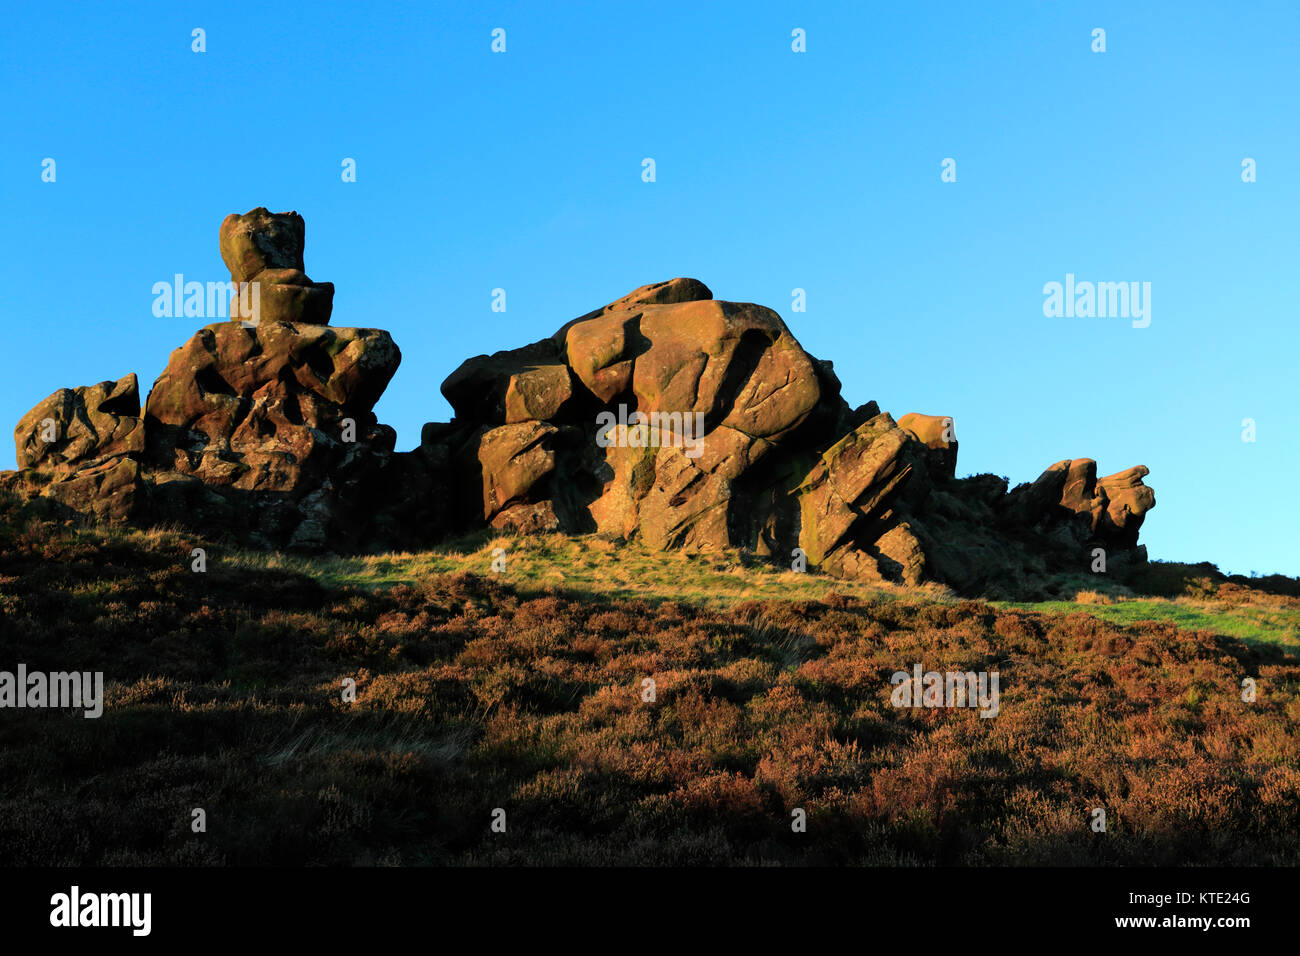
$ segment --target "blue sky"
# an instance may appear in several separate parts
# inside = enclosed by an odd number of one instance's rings
[[[202,281],[227,279],[216,245],[221,218],[260,205],[305,216],[307,274],[337,284],[333,325],[387,328],[403,350],[403,365],[376,411],[413,448],[422,423],[451,417],[437,386],[466,356],[525,344],[639,285],[683,274],[704,280],[717,297],[772,306],[812,354],[833,360],[849,403],[954,416],[961,445],[959,473],[992,472],[1025,482],[1060,458],[1095,457],[1103,474],[1145,463],[1159,503],[1142,530],[1152,558],[1216,561],[1225,571],[1300,573],[1296,388],[1300,242],[1299,6],[1293,3],[681,3],[315,4],[259,4],[26,4],[9,9],[0,41],[4,203],[0,422],[12,423],[53,390],[137,373],[145,390],[202,320],[153,316],[151,286],[178,273]],[[1135,330],[1126,318],[1045,318],[1043,286],[1070,273],[1082,280],[1151,282],[1151,326]],[[792,289],[806,289],[807,312],[791,313]],[[940,182],[941,161],[956,159],[957,182]],[[206,29],[207,53],[191,52],[193,28]],[[506,29],[506,53],[491,53],[491,31]],[[792,29],[806,30],[807,53],[791,52]],[[507,289],[507,312],[490,311],[495,287]],[[1241,182],[1244,157],[1256,160],[1258,182]],[[656,159],[657,182],[641,181],[644,157]],[[43,158],[56,159],[56,182],[41,182]],[[344,157],[357,160],[357,182],[340,177]],[[1106,29],[1106,53],[1091,51],[1095,27]],[[1257,441],[1242,442],[1242,419],[1255,419]],[[13,445],[3,444],[0,467],[14,467]]]

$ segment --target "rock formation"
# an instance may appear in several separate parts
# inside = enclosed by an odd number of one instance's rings
[[[305,222],[296,212],[273,214],[262,206],[244,215],[230,214],[222,223],[219,234],[220,253],[237,288],[229,314],[232,319],[281,321],[327,324],[331,316],[334,290],[333,283],[313,283],[304,273]],[[249,311],[248,304],[258,302],[259,310]],[[257,299],[252,296],[250,286],[257,286]]]
[[[844,577],[909,583],[940,580],[967,594],[1013,589],[1048,572],[1087,569],[1097,546],[1115,563],[1143,561],[1137,533],[1154,500],[1141,466],[1099,479],[1091,459],[1064,460],[1013,491],[996,475],[956,476],[958,446],[952,417],[914,414],[895,420],[873,402],[851,410],[831,365],[806,353],[777,314],[759,305],[717,301],[700,281],[682,278],[643,287],[526,347],[468,359],[442,383],[454,421],[425,425],[417,450],[395,453],[395,434],[371,412],[398,366],[401,353],[382,330],[329,327],[333,286],[313,283],[303,274],[303,220],[261,208],[223,221],[219,248],[237,286],[257,281],[262,291],[260,322],[232,309],[232,320],[206,326],[173,354],[141,410],[135,377],[55,393],[25,416],[15,433],[20,471],[0,474],[0,486],[106,519],[177,523],[262,546],[341,551],[428,547],[447,536],[486,526],[523,533],[562,531],[638,538],[654,549],[742,549],[787,566],[793,562]]]
[[[0,487],[27,495],[48,497],[76,511],[119,521],[136,515],[140,482],[139,460],[145,444],[136,375],[129,374],[116,382],[107,381],[94,385],[56,391],[24,416],[14,430],[19,472],[0,473]]]

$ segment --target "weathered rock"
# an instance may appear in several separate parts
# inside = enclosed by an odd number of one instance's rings
[[[891,502],[915,470],[915,459],[909,446],[917,444],[910,434],[897,427],[890,415],[881,414],[856,429],[829,449],[795,491],[802,517],[799,544],[812,564],[819,565],[836,550],[847,544],[850,533],[856,525],[878,516]]]
[[[703,471],[680,448],[660,448],[655,459],[655,480],[639,508],[639,532],[650,547],[661,550],[714,551],[731,546],[733,542],[728,523],[728,509],[731,497],[731,483],[721,476]]]
[[[442,391],[458,418],[492,424],[511,424],[533,420],[561,418],[574,396],[572,376],[552,342],[544,340],[525,348],[474,357],[466,361],[443,382]]]
[[[1137,534],[1145,515],[1155,504],[1154,493],[1141,481],[1150,471],[1141,465],[1098,480],[1095,460],[1087,459],[1057,461],[1031,484],[1017,487],[1008,496],[1003,525],[1030,526],[1049,534],[1058,529],[1071,532],[1075,541],[1119,548],[1136,547]]]
[[[230,270],[236,289],[230,308],[231,319],[328,324],[332,311],[334,284],[312,282],[304,273],[305,222],[296,212],[273,214],[264,207],[258,207],[243,215],[231,214],[222,223],[219,234],[221,256]],[[254,301],[252,291],[244,286],[256,283],[259,308],[255,311],[243,306]]]
[[[873,543],[873,550],[878,556],[877,562],[880,572],[888,579],[914,586],[921,583],[925,576],[926,556],[910,525],[904,522],[892,527]]]
[[[376,501],[367,500],[390,462],[396,433],[376,421],[372,409],[400,362],[400,353],[386,331],[264,321],[254,328],[228,322],[206,326],[175,352],[147,398],[145,410],[146,457],[155,485],[177,482],[156,496],[155,513],[160,519],[214,525],[222,521],[246,530],[255,541],[313,550],[353,545],[364,537]],[[196,481],[220,500],[184,483],[184,478]]]
[[[75,469],[52,471],[29,469],[0,473],[0,489],[28,498],[43,497],[57,502],[74,512],[110,521],[123,521],[139,516],[144,506],[144,491],[139,462],[125,455],[99,459],[78,465]]]
[[[1138,533],[1146,513],[1155,506],[1154,492],[1143,484],[1143,479],[1150,471],[1144,466],[1136,466],[1124,471],[1098,479],[1097,489],[1105,498],[1107,502],[1105,513],[1099,517],[1095,531],[1104,539],[1122,547],[1131,548],[1137,545]]]
[[[46,497],[80,513],[106,519],[123,520],[138,514],[144,502],[138,458],[145,448],[145,434],[141,419],[136,375],[129,374],[115,382],[58,390],[22,417],[15,431],[16,455],[20,470],[0,475],[0,488],[29,497]]]
[[[954,477],[956,472],[958,448],[952,417],[946,416],[935,416],[910,413],[901,417],[897,422],[900,428],[911,433],[928,449],[927,460],[936,477]]]
[[[482,502],[482,519],[489,521],[511,505],[528,502],[535,486],[554,473],[556,463],[554,441],[559,432],[555,426],[539,422],[524,422],[491,428],[485,427],[476,432],[458,453],[458,466],[466,492],[472,495],[477,489],[477,497]]]
[[[822,395],[812,359],[800,348],[776,313],[758,306],[699,300],[667,305],[650,305],[622,311],[601,311],[592,318],[570,323],[564,335],[565,358],[576,376],[600,402],[633,401],[640,412],[701,413],[706,416],[706,432],[722,424],[750,436],[777,442],[804,422]]]
[[[545,500],[534,503],[520,503],[512,505],[497,513],[491,521],[491,526],[499,530],[510,531],[520,534],[543,534],[561,530],[561,525],[553,501]]]
[[[222,322],[205,327],[174,353],[149,394],[145,411],[150,461],[155,467],[195,475],[208,484],[263,491],[292,491],[323,478],[328,466],[346,454],[348,439],[392,448],[391,430],[386,437],[370,412],[400,362],[400,353],[386,332],[265,321],[255,328]]]
[[[649,305],[671,304],[713,299],[712,292],[700,280],[679,277],[666,281],[642,286],[628,294],[582,316],[560,329],[554,338],[557,344],[562,344],[569,325],[591,319],[610,312],[621,312],[634,309],[638,306]]]
[[[850,410],[832,365],[806,353],[777,314],[758,305],[720,301],[698,280],[680,278],[643,287],[563,325],[554,335],[527,346],[468,359],[441,386],[457,418],[425,426],[418,449],[398,454],[392,429],[377,422],[373,409],[401,360],[386,331],[329,327],[333,286],[311,282],[303,272],[304,223],[296,213],[272,214],[262,207],[222,223],[220,249],[236,284],[258,283],[262,313],[254,328],[237,321],[210,324],[173,353],[141,411],[135,377],[57,392],[24,417],[15,433],[20,471],[0,475],[0,488],[55,500],[78,512],[111,519],[174,522],[260,546],[325,552],[428,547],[450,533],[486,527],[528,535],[564,531],[640,539],[653,549],[745,549],[783,564],[801,552],[810,569],[879,583],[942,580],[963,593],[1022,593],[1047,573],[1082,570],[1099,544],[1115,569],[1145,561],[1137,532],[1155,500],[1140,466],[1099,479],[1091,459],[1063,460],[1012,491],[995,475],[955,478],[958,448],[950,417],[908,414],[896,422],[873,401]]]
[[[601,450],[604,458],[591,469],[593,476],[603,485],[600,495],[589,505],[589,512],[598,530],[625,538],[635,537],[639,525],[640,503],[649,494],[655,483],[658,448],[629,446],[624,436],[626,429],[621,426],[613,432],[611,445]]]
[[[91,386],[58,390],[26,414],[14,429],[18,468],[38,468],[46,470],[67,470],[72,466],[144,451],[144,432],[140,418],[140,403],[136,376],[132,372],[115,382],[107,381]]]

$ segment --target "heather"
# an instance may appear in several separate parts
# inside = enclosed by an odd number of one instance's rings
[[[875,588],[772,569],[742,554],[674,557],[673,573],[635,585],[642,552],[597,538],[467,538],[442,551],[348,559],[241,553],[171,530],[138,531],[67,520],[42,507],[6,499],[0,507],[0,666],[105,671],[106,713],[94,721],[55,711],[0,711],[0,857],[11,864],[384,865],[512,864],[1293,865],[1300,863],[1300,663],[1294,644],[1297,604],[1286,580],[1229,580],[1205,567],[1150,565],[1141,579],[1086,591],[1070,578],[1049,584],[1062,594],[1016,605],[961,599],[942,589]],[[889,675],[919,662],[927,669],[999,672],[1001,713],[984,720],[975,711],[892,707]],[[1195,620],[1106,619],[1129,604],[1198,612]],[[1248,618],[1271,640],[1230,634],[1235,609],[1272,617]],[[208,550],[207,572],[191,571],[192,548]],[[1108,831],[1092,832],[1089,812],[1104,807]],[[205,809],[207,832],[191,832],[192,809]],[[1256,681],[1256,701],[1242,701],[1242,679]],[[343,679],[356,681],[356,702],[342,701]],[[506,833],[490,829],[495,809],[505,809]],[[806,812],[806,833],[791,830],[793,811]],[[508,558],[504,573],[490,570],[497,548]]]

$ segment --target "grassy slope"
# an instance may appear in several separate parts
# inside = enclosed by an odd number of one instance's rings
[[[105,716],[96,722],[56,712],[0,711],[0,858],[15,863],[953,863],[1300,863],[1300,661],[1294,656],[1297,611],[1286,600],[1252,592],[1027,608],[955,600],[939,588],[912,594],[750,566],[739,556],[656,555],[596,539],[469,539],[444,552],[370,559],[311,560],[210,550],[207,574],[190,572],[188,536],[67,528],[6,506],[0,513],[0,668],[103,669],[110,684]],[[889,704],[889,674],[918,662],[928,669],[999,670],[1002,714],[988,721],[969,711],[895,709]],[[1137,617],[1195,613],[1196,632]],[[1259,700],[1243,704],[1238,686],[1245,675],[1259,681]],[[1087,812],[1105,806],[1109,832],[1089,832]],[[357,703],[340,701],[341,677],[358,680]],[[191,808],[207,810],[208,833],[190,832]],[[495,807],[507,809],[508,833],[489,832]],[[808,833],[790,832],[793,809],[808,811]],[[505,574],[489,572],[495,547],[507,548]],[[640,698],[644,678],[656,680],[655,703]]]
[[[330,586],[385,587],[400,584],[413,585],[433,574],[468,572],[490,576],[525,596],[563,590],[582,595],[657,601],[678,600],[719,611],[752,599],[824,600],[837,593],[863,599],[892,598],[911,602],[953,600],[948,589],[932,585],[915,591],[888,585],[869,585],[783,570],[741,554],[693,554],[652,552],[635,543],[614,542],[595,536],[499,537],[483,534],[464,538],[437,552],[309,560],[287,555],[240,552],[228,559],[240,568],[294,570]],[[1062,581],[1061,587],[1075,592],[1075,600],[1028,602],[993,602],[996,607],[1015,607],[1046,613],[1084,612],[1121,625],[1153,620],[1192,630],[1208,630],[1255,644],[1273,645],[1300,654],[1300,600],[1261,593],[1201,593],[1171,597],[1135,596],[1125,587],[1097,590],[1097,581],[1077,576]],[[498,547],[505,551],[505,572],[493,574],[493,557]]]
[[[933,598],[947,593],[946,589],[934,587],[913,593],[890,585],[868,586],[823,576],[782,570],[739,553],[701,554],[650,551],[639,544],[610,540],[594,535],[574,537],[558,534],[538,536],[499,536],[480,534],[460,539],[437,551],[344,558],[305,558],[275,553],[240,552],[229,555],[231,565],[250,570],[290,570],[313,577],[327,586],[387,587],[400,584],[413,585],[433,574],[470,573],[488,576],[526,596],[561,591],[592,597],[638,599],[657,603],[668,600],[688,602],[700,607],[722,611],[742,601],[761,599],[823,600],[835,592],[865,598],[880,596]],[[498,550],[504,552],[505,571],[492,571]]]
[[[1066,613],[1084,611],[1103,620],[1119,624],[1130,624],[1146,621],[1168,622],[1182,629],[1208,631],[1237,638],[1249,644],[1274,645],[1292,654],[1300,651],[1300,609],[1283,605],[1245,605],[1232,602],[1181,597],[1176,599],[1158,598],[1131,598],[1111,604],[1100,604],[1057,601],[1017,604],[998,602],[999,606],[1020,607],[1046,613]]]

